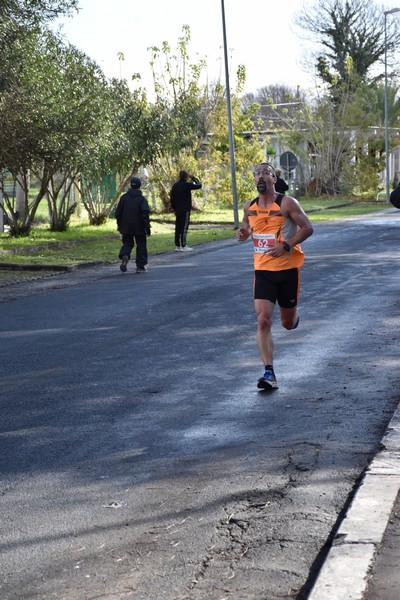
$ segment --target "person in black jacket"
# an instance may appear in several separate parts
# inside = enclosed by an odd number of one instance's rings
[[[395,208],[400,209],[400,182],[395,189],[391,192],[390,197],[390,201]]]
[[[143,195],[140,189],[141,185],[141,179],[134,176],[131,180],[131,185],[129,190],[121,196],[115,213],[118,229],[122,236],[122,246],[119,253],[119,258],[121,259],[120,270],[125,273],[127,269],[127,264],[130,259],[131,252],[136,242],[136,273],[143,273],[147,271],[148,254],[147,251],[147,236],[151,235],[150,218],[150,211],[148,201]]]
[[[280,177],[281,173],[281,169],[277,168],[275,171],[276,176],[275,187],[276,192],[280,193],[285,194],[286,191],[288,191],[289,187],[285,180],[284,179]]]
[[[198,179],[184,170],[180,170],[179,179],[172,187],[170,194],[171,206],[175,213],[176,220],[175,223],[175,251],[190,251],[193,249],[186,245],[186,241],[190,218],[190,214],[192,207],[192,200],[191,191],[201,189],[202,185]],[[188,182],[189,178],[193,182]]]

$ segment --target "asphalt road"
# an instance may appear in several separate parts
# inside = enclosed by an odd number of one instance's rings
[[[343,514],[399,402],[398,340],[399,322],[400,212],[392,209],[383,214],[317,225],[314,235],[302,245],[307,257],[302,273],[299,328],[292,332],[283,331],[275,317],[275,368],[280,388],[272,393],[258,391],[255,384],[262,371],[255,343],[255,320],[252,298],[252,246],[228,241],[184,254],[172,253],[152,258],[148,274],[122,273],[114,265],[0,289],[1,391],[0,599],[82,600],[131,598],[139,600],[265,600],[306,598]]]

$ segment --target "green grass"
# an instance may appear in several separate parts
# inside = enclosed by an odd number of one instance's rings
[[[347,199],[345,198],[341,200],[335,199],[319,200],[301,200],[300,204],[307,213],[312,222],[318,222],[354,216],[371,213],[387,209],[393,205],[375,201],[370,202],[362,200],[354,201],[354,199]],[[342,204],[348,204],[345,206],[339,206]],[[338,208],[331,208],[336,206]]]
[[[94,260],[106,261],[112,263],[118,261],[118,253],[120,246],[120,236],[116,229],[116,223],[113,218],[100,227],[90,226],[87,222],[74,217],[67,232],[50,232],[47,223],[37,223],[28,237],[12,238],[6,233],[0,235],[0,262],[22,265],[58,264],[67,265]],[[189,230],[188,242],[191,246],[235,237],[233,208],[225,209],[214,208],[203,212],[193,212],[191,219],[192,226]],[[384,203],[359,201],[348,206],[328,209],[327,207],[336,206],[350,200],[337,199],[301,199],[301,204],[305,211],[309,211],[309,217],[312,223],[373,212],[392,207]],[[174,250],[174,214],[165,215],[152,215],[152,235],[148,239],[149,255]],[[242,207],[238,213],[242,219]],[[158,223],[162,219],[164,223]]]

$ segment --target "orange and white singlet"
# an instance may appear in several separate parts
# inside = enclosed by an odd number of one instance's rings
[[[255,270],[261,270],[278,271],[302,267],[304,260],[304,254],[299,243],[292,248],[290,253],[285,252],[282,256],[276,258],[265,253],[275,242],[282,243],[286,240],[290,239],[297,231],[297,225],[288,217],[282,216],[280,208],[282,194],[278,196],[271,206],[264,208],[258,206],[258,198],[252,201],[248,209],[247,213],[250,226],[253,232],[254,256],[254,266]]]

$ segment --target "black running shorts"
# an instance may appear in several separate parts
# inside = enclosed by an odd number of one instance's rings
[[[292,308],[297,305],[300,288],[300,268],[293,268],[287,270],[277,271],[255,270],[254,289],[254,299],[265,299],[270,301],[275,304],[277,300],[280,308]]]

